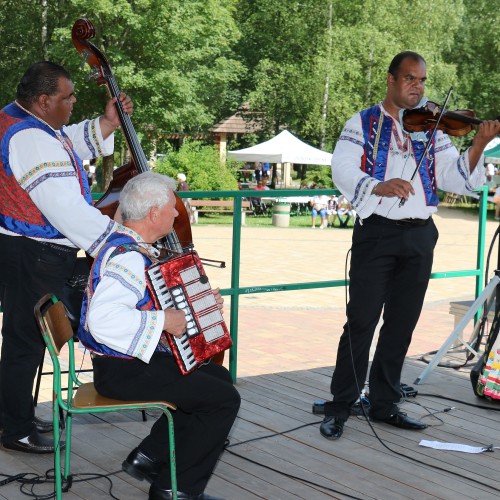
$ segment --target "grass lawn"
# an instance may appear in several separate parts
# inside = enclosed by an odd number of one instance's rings
[[[199,214],[198,225],[232,225],[233,218],[231,214]],[[246,218],[246,227],[272,227],[272,216],[255,216],[247,213]],[[290,222],[289,227],[296,228],[311,228],[311,215],[294,215],[290,217]],[[320,217],[317,217],[316,226],[318,228],[321,222]],[[351,218],[348,224],[348,228],[352,228],[353,223]],[[338,219],[335,223],[335,228],[339,227]]]

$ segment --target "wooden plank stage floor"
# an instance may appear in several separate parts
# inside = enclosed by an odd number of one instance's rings
[[[299,371],[291,371],[240,378],[237,385],[242,397],[242,407],[230,437],[230,446],[223,455],[207,488],[208,493],[235,500],[272,499],[302,499],[351,498],[384,500],[397,499],[495,499],[499,497],[500,450],[477,454],[436,450],[419,446],[420,439],[466,444],[477,446],[493,444],[500,447],[500,406],[474,397],[467,372],[441,368],[435,369],[423,385],[417,387],[419,395],[402,404],[403,409],[411,415],[420,417],[453,406],[454,410],[425,418],[430,428],[420,432],[404,431],[382,424],[372,424],[376,434],[363,417],[351,417],[346,425],[343,437],[337,441],[326,440],[318,432],[321,417],[311,414],[313,400],[327,399],[332,366]],[[119,471],[122,460],[147,432],[154,418],[152,414],[144,424],[138,412],[75,417],[72,466],[76,481],[87,478],[78,474],[107,474]],[[0,449],[0,474],[31,472],[42,475],[53,466],[51,455],[29,455]],[[114,497],[123,500],[147,498],[148,484],[134,480],[122,471],[111,477]],[[64,497],[68,500],[113,498],[109,493],[109,482],[104,479],[76,482]],[[402,380],[410,386],[425,365],[417,359],[407,358]],[[19,482],[0,487],[0,499],[17,500],[26,497],[20,490]],[[52,484],[41,484],[34,488],[35,494],[42,495],[52,492]],[[50,418],[50,403],[42,403],[37,410],[39,416]],[[440,394],[459,402],[432,397],[428,394]],[[478,408],[475,404],[497,410]]]

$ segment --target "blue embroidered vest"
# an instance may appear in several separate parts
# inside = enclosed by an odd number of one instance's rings
[[[364,139],[364,152],[361,167],[364,172],[380,181],[384,181],[389,154],[393,125],[393,119],[385,116],[380,107],[377,105],[360,112]],[[421,180],[425,195],[426,205],[431,206],[437,206],[439,201],[436,185],[435,172],[435,144],[433,139],[426,156],[423,160],[418,173]],[[412,139],[411,144],[416,164],[420,162],[425,149],[426,143]],[[429,137],[430,133],[426,135]]]
[[[137,251],[143,256],[144,262],[146,268],[151,265],[151,260],[145,255],[138,250],[137,242],[131,236],[116,232],[110,235],[110,236],[92,265],[89,281],[84,296],[82,306],[80,323],[78,331],[78,337],[82,344],[91,351],[110,356],[119,357],[127,359],[134,359],[133,357],[114,350],[103,344],[97,342],[86,328],[86,320],[89,302],[100,280],[103,257],[110,248],[116,248],[111,257],[115,254],[122,253],[129,251]],[[136,303],[136,309],[141,310],[156,310],[148,289],[146,288],[144,297]],[[156,350],[165,350],[159,346]]]
[[[9,153],[10,141],[15,134],[23,130],[34,128],[40,129],[57,140],[57,136],[54,131],[22,110],[16,104],[12,103],[0,111],[0,139],[1,143],[0,166],[0,224],[4,229],[23,236],[47,239],[60,239],[65,237],[55,228],[47,220],[30,198],[29,194],[20,186],[9,165]],[[80,158],[72,148],[68,137],[61,131],[69,156],[79,180],[82,194],[88,203],[93,204],[87,177]]]

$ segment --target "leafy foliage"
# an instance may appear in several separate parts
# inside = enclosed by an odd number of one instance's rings
[[[387,68],[392,57],[401,50],[414,50],[426,57],[428,69],[427,96],[441,103],[451,85],[455,88],[450,107],[474,109],[480,118],[494,118],[500,107],[497,78],[500,58],[500,41],[495,35],[499,22],[498,9],[488,0],[383,0],[168,0],[0,0],[0,42],[4,50],[0,65],[0,98],[2,105],[12,101],[21,74],[33,62],[47,58],[61,63],[72,72],[78,98],[73,120],[99,115],[107,98],[105,90],[84,80],[90,69],[80,70],[81,59],[71,42],[71,29],[76,19],[86,14],[96,27],[96,38],[91,41],[105,53],[111,64],[121,89],[133,96],[135,104],[133,121],[146,155],[153,157],[157,150],[164,152],[171,133],[207,136],[213,124],[233,113],[243,102],[249,101],[254,111],[263,113],[265,127],[256,137],[230,138],[234,145],[240,141],[248,145],[270,137],[285,128],[312,145],[331,151],[346,120],[356,112],[381,100],[385,92]],[[118,133],[115,164],[123,164],[125,147]],[[461,147],[468,146],[470,135],[458,142]]]
[[[158,161],[153,169],[160,173],[171,176],[175,179],[178,173],[184,173],[187,177],[187,181],[191,190],[213,191],[218,190],[235,190],[238,188],[235,178],[234,163],[221,163],[218,151],[212,146],[203,145],[197,141],[186,141],[178,151],[172,151]]]

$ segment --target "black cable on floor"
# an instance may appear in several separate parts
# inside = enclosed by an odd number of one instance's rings
[[[43,476],[33,473],[22,473],[10,476],[11,475],[0,474],[7,479],[0,481],[0,487],[13,482],[19,482],[21,493],[36,500],[49,500],[56,497],[55,492],[47,494],[38,494],[34,491],[36,487],[45,484],[55,484],[54,469],[49,469]],[[71,475],[66,482],[63,478],[63,492],[68,492],[71,484],[99,479],[106,479],[109,483],[109,487],[108,492],[110,497],[116,500],[121,500],[113,494],[113,483],[109,476],[113,476],[123,471],[119,470],[108,474],[90,473],[83,473]]]
[[[354,496],[344,492],[339,491],[334,489],[308,480],[279,470],[261,463],[239,454],[226,448],[226,450],[227,452],[244,460],[258,466],[277,473],[288,478],[296,480],[333,493],[343,495],[349,498],[356,500],[363,500],[362,498]],[[240,445],[244,443],[239,443],[230,446]],[[265,437],[271,437],[270,435]],[[312,424],[306,424],[309,425],[314,425]]]

